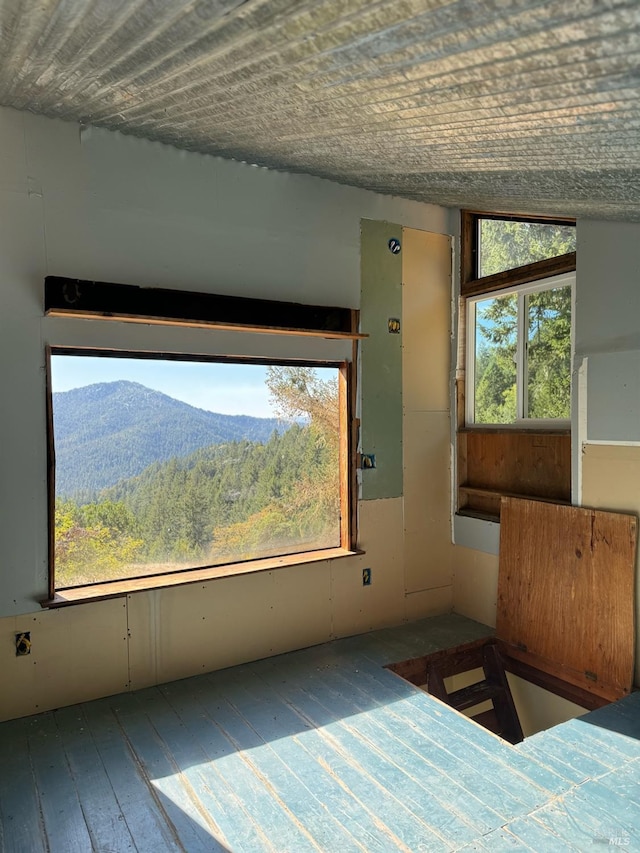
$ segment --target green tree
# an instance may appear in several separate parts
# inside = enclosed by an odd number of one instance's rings
[[[526,321],[526,370],[522,379],[527,397],[527,416],[531,418],[568,418],[570,413],[571,349],[571,290],[568,285],[531,294],[525,299]],[[478,303],[476,311],[475,414],[477,423],[512,423],[517,417],[516,392],[516,360],[518,317],[517,298],[514,294],[492,298]]]
[[[479,423],[511,423],[517,418],[516,390],[517,378],[516,361],[518,320],[517,315],[517,295],[496,296],[476,304],[476,339],[479,343],[476,348],[475,377],[475,420]]]
[[[525,352],[525,375],[520,378],[525,386],[528,418],[568,418],[570,414],[571,328],[571,291],[569,286],[536,292],[525,299],[527,315],[525,319],[526,340],[522,342]],[[480,423],[511,423],[517,418],[517,377],[516,358],[518,338],[518,300],[515,294],[490,296],[476,303],[475,400],[475,422]],[[480,275],[484,276],[529,263],[575,251],[575,228],[571,226],[483,219],[480,228]]]
[[[323,380],[311,367],[269,366],[266,381],[275,407],[282,418],[301,420],[304,425],[293,427],[271,444],[276,452],[267,458],[258,483],[259,493],[265,501],[250,516],[216,532],[214,554],[225,556],[241,554],[243,559],[264,555],[308,550],[338,544],[340,527],[339,434],[338,379]]]
[[[480,247],[478,276],[483,277],[538,261],[560,256],[576,250],[575,226],[533,222],[511,221],[483,218],[480,222]]]
[[[292,497],[304,495],[303,502],[306,506],[311,503],[324,518],[338,518],[340,501],[339,450],[340,437],[338,383],[337,376],[323,380],[314,369],[303,367],[281,367],[269,366],[266,381],[277,413],[291,419],[302,417],[308,423],[312,440],[307,446],[305,465],[296,478]]]
[[[527,390],[528,396],[528,415],[532,418],[570,418],[571,346],[571,291],[568,286],[544,291],[531,295],[528,301],[528,341],[527,354],[528,376]]]
[[[101,581],[119,576],[122,567],[136,561],[141,555],[144,543],[130,534],[123,524],[129,514],[125,507],[108,502],[105,507],[95,504],[88,507],[79,507],[72,501],[58,501],[55,510],[55,558],[56,584],[58,588]],[[108,526],[112,520],[116,526]]]

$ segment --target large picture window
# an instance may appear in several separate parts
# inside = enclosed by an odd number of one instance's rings
[[[348,467],[345,460],[347,417],[347,366],[339,363],[253,362],[53,348],[50,354],[52,481],[50,486],[54,590],[151,576],[348,546]]]

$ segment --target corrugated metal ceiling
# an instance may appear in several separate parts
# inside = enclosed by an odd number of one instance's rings
[[[634,0],[311,0],[0,0],[0,103],[166,142],[182,148],[325,177],[353,185],[446,205],[559,214],[640,219],[640,2]]]

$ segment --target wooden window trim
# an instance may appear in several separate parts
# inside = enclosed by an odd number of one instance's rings
[[[477,224],[482,219],[490,219],[507,221],[538,222],[543,224],[574,225],[576,220],[534,216],[494,214],[490,212],[482,212],[463,210],[461,214],[461,296],[469,297],[529,283],[576,270],[576,253],[574,252],[503,271],[489,276],[477,278]]]
[[[363,555],[365,551],[352,549],[335,548],[229,564],[213,567],[206,567],[139,578],[109,581],[58,590],[39,603],[42,608],[57,608],[120,597],[150,590],[208,582],[227,577],[270,571],[296,566],[301,566],[318,562],[325,562],[352,556]]]
[[[575,271],[576,267],[576,252],[571,252],[564,255],[542,261],[536,262],[479,279],[470,280],[464,284],[462,291],[463,297],[470,297],[487,294],[505,289],[530,283]]]
[[[510,214],[492,211],[461,210],[460,318],[459,333],[463,338],[459,343],[460,360],[456,382],[457,412],[457,514],[499,522],[499,498],[504,494],[516,494],[526,491],[507,484],[498,488],[468,482],[467,437],[484,433],[497,436],[524,435],[534,444],[538,436],[569,436],[571,430],[550,421],[548,427],[537,422],[530,425],[520,422],[513,424],[466,424],[466,362],[470,355],[467,350],[467,299],[525,285],[556,276],[574,272],[576,268],[576,252],[517,267],[489,276],[477,278],[478,222],[482,219],[488,219],[562,225],[575,225],[575,219],[521,214]],[[570,483],[566,495],[551,497],[526,493],[526,497],[560,501],[570,500]]]

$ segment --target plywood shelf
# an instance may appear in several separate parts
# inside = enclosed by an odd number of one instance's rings
[[[458,508],[456,515],[466,517],[473,518],[494,523],[499,523],[500,519],[499,512],[489,512],[480,510],[466,506]]]
[[[508,497],[551,502],[568,506],[571,502],[564,499],[551,496],[542,497],[534,495],[512,492],[504,490],[466,485],[460,485],[460,492],[470,496],[476,495],[477,496],[496,498]]]
[[[458,432],[458,505],[460,514],[497,521],[500,515],[500,504],[502,497],[515,497],[570,505],[571,491],[571,434],[563,431],[549,432],[530,430],[466,430]]]
[[[502,425],[481,425],[463,426],[458,428],[458,434],[495,435],[505,434],[514,435],[522,435],[543,437],[546,436],[570,436],[571,432],[570,427],[539,428],[535,427],[528,427],[516,425]]]

